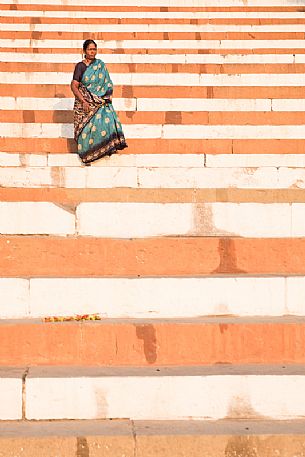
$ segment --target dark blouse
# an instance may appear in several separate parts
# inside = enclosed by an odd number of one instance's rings
[[[79,82],[81,82],[83,75],[87,68],[87,66],[84,62],[80,62],[76,64],[73,75],[73,80],[75,80]]]

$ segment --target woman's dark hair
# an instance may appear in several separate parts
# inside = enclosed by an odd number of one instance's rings
[[[94,44],[97,49],[97,45],[95,41],[91,39],[87,39],[83,44],[83,51],[86,52],[86,50],[89,46],[90,44]]]

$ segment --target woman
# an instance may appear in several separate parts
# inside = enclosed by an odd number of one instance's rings
[[[96,43],[92,40],[86,40],[83,45],[83,49],[85,56],[84,60],[75,66],[71,87],[72,91],[75,96],[74,113],[74,136],[78,146],[78,153],[83,163],[87,165],[96,160],[104,156],[109,156],[118,151],[127,147],[121,124],[113,108],[112,104],[113,84],[110,78],[107,68],[102,60],[96,59],[97,47]]]

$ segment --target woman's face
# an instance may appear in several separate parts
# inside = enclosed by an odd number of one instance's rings
[[[97,53],[97,49],[95,45],[92,42],[86,49],[85,54],[87,59],[92,60],[94,59]]]

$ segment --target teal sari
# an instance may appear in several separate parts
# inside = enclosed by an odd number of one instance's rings
[[[77,151],[83,163],[89,163],[98,159],[104,156],[109,156],[119,150],[126,148],[127,146],[121,124],[113,107],[110,98],[113,92],[113,84],[103,60],[96,59],[86,68],[79,86],[79,90],[84,98],[89,103],[90,109],[88,113],[84,111],[82,104],[76,97],[74,107],[74,127],[75,139],[77,143]]]

